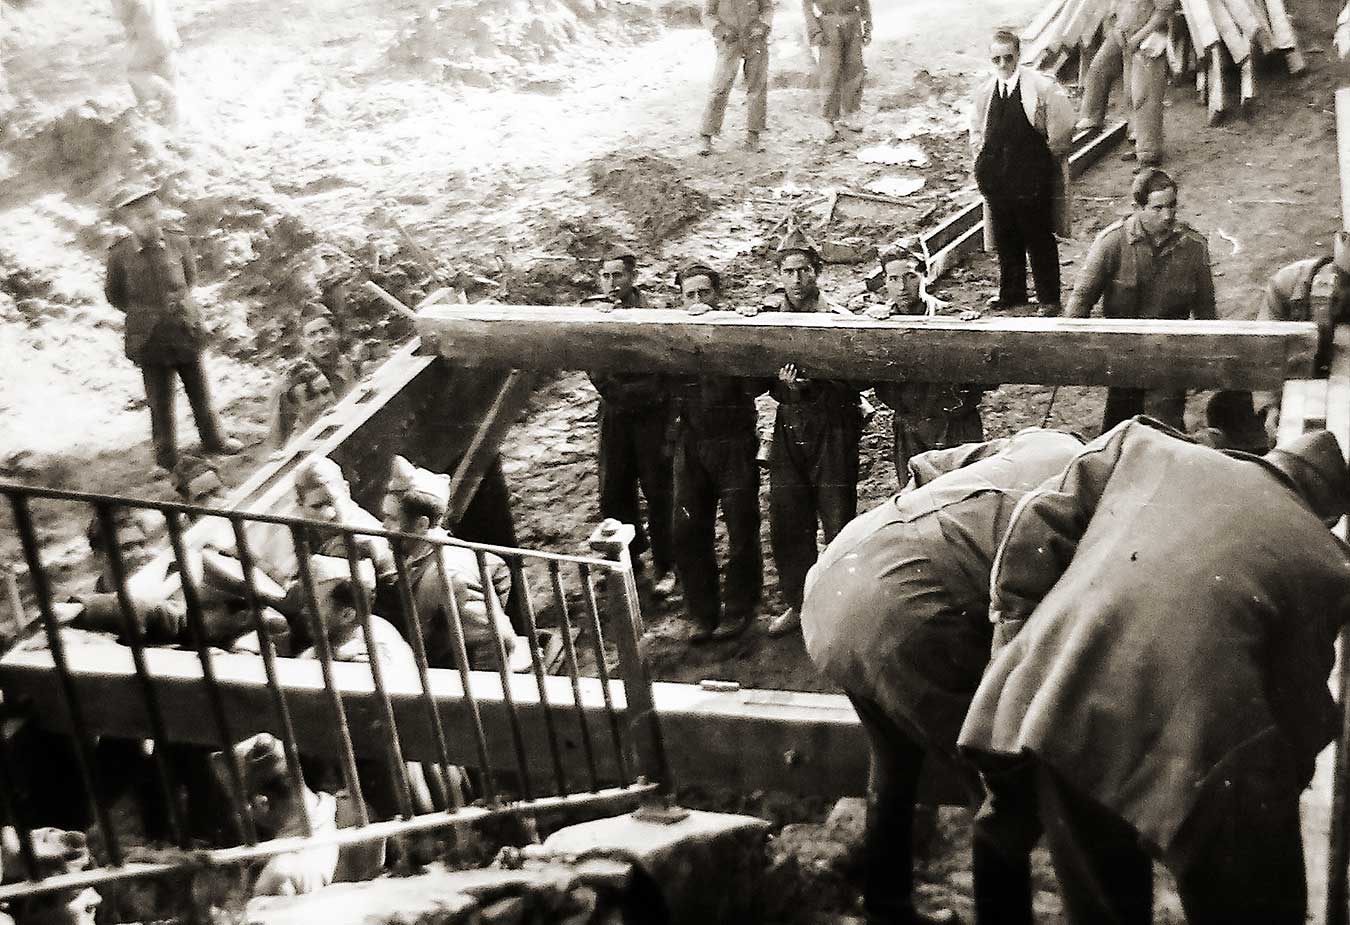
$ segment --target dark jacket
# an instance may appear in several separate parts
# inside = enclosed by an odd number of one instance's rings
[[[788,386],[775,378],[769,389],[770,395],[782,405],[792,406],[795,411],[808,412],[815,410],[826,414],[853,413],[860,414],[860,389],[853,383],[844,380],[813,378],[808,370],[799,374],[805,381],[795,386]],[[805,313],[815,312],[830,313],[852,316],[852,312],[819,293],[812,306],[793,307],[788,300],[785,290],[780,287],[770,291],[761,307],[762,311]]]
[[[670,384],[666,377],[658,375],[622,372],[590,373],[589,378],[602,399],[604,407],[613,412],[643,412],[652,411],[662,413],[670,398]],[[582,305],[594,305],[598,303],[608,303],[623,308],[649,308],[644,292],[635,287],[627,298],[617,303],[608,296],[602,295],[591,296],[583,300]]]
[[[1103,315],[1107,318],[1134,319],[1212,319],[1216,318],[1214,289],[1206,238],[1189,225],[1177,221],[1172,234],[1156,248],[1135,214],[1102,229],[1091,247],[1079,275],[1066,312],[1068,317],[1088,317],[1099,298],[1103,303]]]
[[[108,254],[105,293],[108,303],[125,312],[125,348],[128,358],[140,365],[170,365],[195,359],[200,353],[205,338],[199,312],[191,293],[195,280],[195,262],[187,235],[179,229],[166,226],[161,243],[142,245],[132,234],[113,244]]]
[[[1203,447],[1144,417],[1123,422],[1085,447],[1063,472],[1020,504],[993,565],[990,613],[999,639],[1013,636],[989,665],[961,732],[960,746],[975,756],[1032,754],[1074,788],[1132,826],[1156,849],[1166,851],[1204,792],[1239,776],[1277,800],[1294,799],[1310,778],[1315,758],[1339,725],[1328,687],[1335,636],[1350,603],[1350,556],[1285,480],[1257,457],[1238,458]]]

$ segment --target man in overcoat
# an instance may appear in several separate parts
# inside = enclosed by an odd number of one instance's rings
[[[992,798],[1033,790],[1072,924],[1151,922],[1151,853],[1174,873],[1188,922],[1197,925],[1244,922],[1291,925],[1305,921],[1306,893],[1298,804],[1319,753],[1339,728],[1339,712],[1327,689],[1335,638],[1350,605],[1350,554],[1328,528],[1348,509],[1350,474],[1335,436],[1321,430],[1260,457],[1209,449],[1147,418],[1135,417],[1086,445],[1065,470],[1020,503],[995,560],[990,592],[996,652],[972,703],[959,739],[964,752],[997,771],[990,779]]]

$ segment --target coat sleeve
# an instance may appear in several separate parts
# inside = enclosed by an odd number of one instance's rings
[[[1065,314],[1072,318],[1086,318],[1090,316],[1092,309],[1103,295],[1110,275],[1115,269],[1116,256],[1108,234],[1101,234],[1095,240],[1088,253],[1078,277]]]
[[[126,277],[123,263],[115,252],[110,251],[107,260],[104,292],[107,303],[120,310],[125,311],[127,307]]]
[[[1052,78],[1047,77],[1044,82],[1045,126],[1048,147],[1057,160],[1067,157],[1070,152],[1077,116],[1075,108],[1062,85]]]
[[[1207,242],[1201,237],[1200,242],[1202,267],[1197,270],[1197,287],[1195,299],[1192,310],[1192,317],[1197,320],[1216,320],[1216,300],[1212,272],[1212,267]]]
[[[976,90],[972,98],[969,117],[969,137],[972,162],[977,158],[983,146],[985,123],[988,114],[987,103],[990,90],[986,90],[986,82],[982,82]]]
[[[1064,472],[1022,498],[1014,512],[1007,532],[997,552],[992,569],[990,619],[996,626],[996,638],[1005,643],[1017,632],[1068,567],[1118,461],[1132,428],[1143,425],[1127,421],[1088,445],[1071,461]]]

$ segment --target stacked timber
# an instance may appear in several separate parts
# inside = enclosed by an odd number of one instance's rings
[[[1340,58],[1350,57],[1350,3],[1346,3],[1338,17],[1337,25],[1334,35],[1334,41]]]
[[[1210,111],[1211,122],[1228,109],[1234,100],[1246,106],[1256,97],[1255,59],[1269,55],[1280,55],[1291,74],[1299,74],[1306,65],[1284,0],[1180,0],[1179,12],[1168,28],[1167,56],[1173,76],[1195,74],[1197,94]],[[1081,83],[1094,52],[1101,43],[1114,0],[1050,0],[1022,34],[1022,62],[1057,75],[1076,61]],[[1236,93],[1229,91],[1237,74]]]

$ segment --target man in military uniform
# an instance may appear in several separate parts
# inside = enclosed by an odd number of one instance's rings
[[[1078,125],[1080,129],[1099,130],[1104,126],[1111,87],[1123,74],[1130,115],[1130,130],[1136,149],[1123,157],[1128,160],[1138,159],[1142,165],[1156,166],[1164,157],[1163,106],[1167,84],[1167,28],[1177,5],[1176,0],[1116,0],[1104,26],[1104,39],[1089,67]]]
[[[141,368],[150,412],[156,464],[171,471],[177,462],[177,450],[173,375],[179,376],[193,412],[204,452],[230,454],[243,448],[237,440],[223,433],[211,404],[208,383],[202,361],[203,328],[191,292],[195,279],[195,263],[188,238],[180,228],[162,224],[157,190],[146,185],[122,189],[113,202],[114,217],[132,231],[109,249],[105,293],[108,302],[125,313],[125,354]]]
[[[870,0],[803,0],[803,11],[809,44],[818,49],[818,84],[822,99],[822,115],[829,127],[826,141],[840,138],[840,127],[860,132],[864,126],[859,115],[865,71],[862,48],[870,42],[873,28]]]
[[[688,616],[695,626],[689,640],[695,644],[731,638],[742,633],[755,618],[762,591],[763,567],[761,547],[755,398],[769,387],[765,380],[724,376],[695,376],[675,382],[672,414],[674,486],[673,542],[676,568],[683,590]],[[677,274],[686,311],[695,316],[720,308],[721,274],[704,264],[692,263]],[[715,543],[715,521],[719,501],[728,536],[725,601],[720,592]]]
[[[752,152],[762,151],[760,137],[766,126],[768,74],[768,38],[771,26],[772,0],[704,0],[703,23],[712,33],[716,44],[717,58],[709,100],[703,116],[700,131],[702,142],[700,154],[711,154],[714,136],[721,132],[728,98],[738,69],[743,69],[748,103],[746,149]]]
[[[789,607],[771,622],[768,633],[773,636],[787,635],[800,627],[800,611],[807,572],[817,559],[817,523],[829,543],[856,514],[859,449],[863,421],[858,386],[845,381],[810,377],[810,371],[789,362],[783,366],[769,392],[778,402],[770,460],[770,539],[781,590]],[[766,299],[762,310],[802,313],[824,312],[851,315],[846,309],[823,296],[817,285],[822,263],[818,250],[795,226],[784,237],[776,253],[778,285]]]
[[[1216,315],[1214,290],[1207,241],[1197,230],[1177,219],[1177,185],[1165,172],[1151,167],[1136,175],[1131,192],[1136,211],[1128,218],[1109,225],[1099,233],[1084,262],[1067,309],[1068,317],[1086,318],[1100,299],[1104,315],[1108,319],[1214,319]],[[1151,415],[1179,430],[1184,430],[1185,391],[1174,393],[1112,387],[1109,391],[1102,426],[1103,432],[1144,410],[1147,398]]]
[[[984,440],[979,401],[986,387],[972,384],[908,382],[884,382],[875,385],[876,396],[893,410],[894,461],[898,483],[902,486],[908,481],[908,460],[919,453],[969,443],[978,443]],[[937,314],[937,300],[926,298],[921,286],[928,268],[925,259],[903,245],[880,256],[887,300],[867,309],[865,315],[880,320],[896,316],[923,316]],[[959,317],[962,321],[978,319],[979,312],[961,311]]]
[[[599,395],[599,505],[601,518],[613,518],[636,527],[636,537],[632,545],[635,567],[642,567],[637,556],[650,547],[653,569],[654,592],[661,597],[674,591],[673,561],[670,536],[672,515],[672,470],[666,435],[669,418],[669,385],[664,377],[647,373],[610,372],[591,374],[591,381]],[[636,283],[637,258],[631,250],[617,246],[606,253],[600,271],[601,294],[585,299],[582,304],[600,311],[648,307],[646,298]],[[639,485],[647,507],[647,527],[644,531],[638,496]]]
[[[302,332],[303,357],[289,368],[274,399],[275,408],[271,438],[274,446],[281,447],[295,433],[304,429],[321,414],[351,391],[360,377],[360,366],[342,349],[341,340],[330,312],[320,303],[313,303],[308,309]]]
[[[1350,316],[1350,232],[1336,232],[1332,253],[1299,260],[1280,269],[1269,280],[1256,314],[1257,320],[1314,322],[1318,330],[1318,347],[1315,361],[1318,375],[1325,375],[1330,364],[1332,339],[1335,326]],[[1269,438],[1273,442],[1278,429],[1281,391],[1253,392],[1254,411],[1262,417]]]

